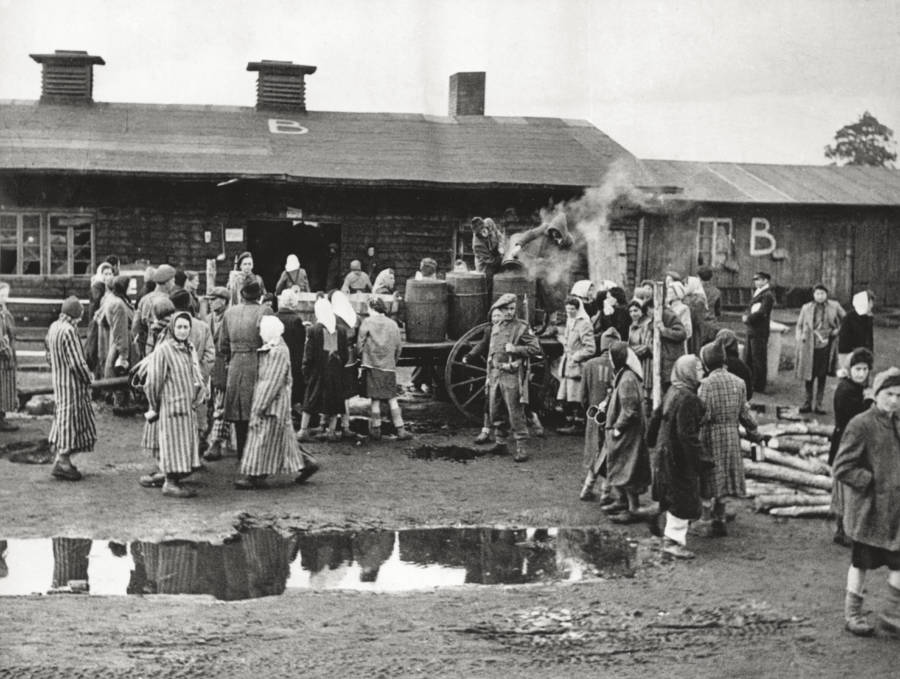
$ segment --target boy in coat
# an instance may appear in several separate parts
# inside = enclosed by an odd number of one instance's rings
[[[754,391],[758,393],[765,393],[767,378],[767,347],[770,330],[770,317],[776,299],[770,288],[770,274],[761,271],[754,274],[753,281],[755,289],[747,311],[742,316],[742,320],[747,327],[747,344],[745,350],[744,362],[751,368],[754,382]]]

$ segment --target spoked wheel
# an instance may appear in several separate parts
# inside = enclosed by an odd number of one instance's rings
[[[487,375],[485,357],[479,357],[466,364],[461,359],[490,332],[490,323],[484,323],[473,328],[466,333],[454,344],[448,356],[444,373],[445,383],[450,400],[465,417],[475,423],[482,424],[485,405],[485,386]],[[549,403],[551,407],[556,391],[556,380],[550,373],[548,359],[544,356],[531,359],[531,368],[529,386],[529,395],[531,407],[542,414]]]

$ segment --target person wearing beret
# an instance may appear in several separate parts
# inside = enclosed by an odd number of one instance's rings
[[[237,305],[241,303],[243,299],[241,293],[247,283],[255,281],[258,285],[260,289],[260,299],[266,292],[265,286],[262,277],[253,272],[254,264],[253,255],[249,252],[245,251],[236,256],[234,270],[230,271],[227,287],[231,295],[230,304]]]
[[[765,393],[767,378],[767,347],[770,331],[770,317],[775,302],[775,298],[770,286],[771,277],[768,273],[760,271],[753,276],[754,292],[746,312],[742,316],[742,320],[747,328],[747,343],[745,349],[744,361],[752,371],[755,393]]]
[[[867,636],[874,632],[863,610],[863,596],[867,572],[885,565],[889,570],[887,586],[888,594],[886,606],[879,615],[879,627],[890,636],[900,637],[900,369],[893,367],[877,374],[873,382],[874,405],[849,421],[840,442],[833,469],[834,478],[844,485],[843,524],[846,535],[852,540],[851,563],[847,575],[845,599],[845,627],[854,635]]]
[[[148,342],[148,334],[150,326],[153,320],[152,315],[152,308],[157,301],[169,298],[170,293],[175,289],[175,268],[167,264],[162,264],[154,270],[152,280],[155,285],[154,289],[140,299],[134,318],[132,329],[132,335],[138,359],[143,358],[145,354],[144,349]]]
[[[517,297],[511,293],[505,293],[492,306],[490,310],[501,309],[505,316],[500,322],[492,325],[490,333],[462,358],[467,363],[480,356],[486,356],[488,372],[488,392],[490,419],[494,428],[497,453],[507,449],[508,428],[511,424],[516,445],[514,461],[523,462],[528,460],[525,442],[529,436],[524,406],[528,399],[529,359],[541,353],[540,343],[526,323],[516,317]],[[508,414],[508,419],[503,412],[504,408]]]

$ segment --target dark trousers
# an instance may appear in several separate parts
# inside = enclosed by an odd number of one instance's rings
[[[830,345],[825,347],[814,349],[812,372],[812,379],[805,382],[806,392],[806,404],[812,404],[813,392],[813,382],[816,382],[816,408],[821,408],[823,401],[828,369],[828,365],[830,354]]]
[[[745,356],[744,360],[752,372],[754,391],[764,393],[765,391],[767,379],[767,352],[768,336],[764,337],[748,337],[745,352]]]
[[[241,460],[245,448],[249,432],[249,421],[232,421],[235,430],[237,450],[237,458]]]

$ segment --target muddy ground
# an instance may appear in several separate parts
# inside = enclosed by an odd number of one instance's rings
[[[433,525],[602,526],[627,532],[640,542],[643,560],[634,577],[552,585],[476,586],[398,594],[296,590],[282,596],[231,602],[188,595],[108,597],[70,595],[0,598],[0,677],[397,677],[569,677],[577,675],[631,677],[784,677],[897,676],[900,640],[854,638],[842,629],[843,584],[850,552],[831,543],[831,525],[823,520],[778,520],[751,512],[748,501],[734,502],[738,514],[726,538],[690,537],[697,560],[677,563],[661,556],[644,526],[613,527],[593,503],[579,502],[581,439],[551,434],[532,443],[532,461],[516,466],[509,457],[482,457],[468,463],[413,460],[406,450],[420,444],[467,445],[476,431],[446,406],[417,398],[406,402],[406,415],[417,435],[408,446],[393,441],[311,445],[324,468],[306,487],[295,487],[287,480],[272,490],[250,493],[232,489],[236,460],[228,457],[195,476],[199,498],[173,501],[136,484],[148,462],[139,449],[140,419],[114,418],[104,405],[98,408],[100,441],[95,452],[75,459],[87,477],[76,485],[52,480],[47,466],[18,464],[0,458],[0,538],[67,536],[118,540],[186,537],[222,539],[243,523],[273,524],[284,530],[398,528]],[[800,388],[788,373],[782,373],[758,404],[799,404]],[[0,443],[47,434],[48,419],[22,419],[23,429]],[[867,605],[876,611],[884,600],[886,571],[870,578]],[[892,355],[878,363],[897,362],[899,331],[879,328],[875,347],[891,347]]]

